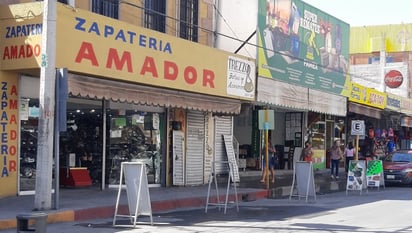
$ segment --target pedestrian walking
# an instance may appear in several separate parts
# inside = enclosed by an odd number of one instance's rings
[[[352,142],[349,142],[346,148],[345,149],[344,155],[345,159],[345,171],[346,175],[348,173],[349,163],[350,161],[354,159],[354,155],[355,149]]]
[[[339,164],[343,154],[342,150],[340,148],[340,141],[338,140],[336,140],[330,150],[331,168],[331,178],[334,179],[339,179]]]

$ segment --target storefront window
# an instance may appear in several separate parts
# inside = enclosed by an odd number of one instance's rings
[[[20,137],[20,191],[33,191],[35,188],[36,168],[37,152],[38,121],[39,115],[39,103],[38,99],[25,98],[21,98],[20,102],[21,104],[20,113],[20,128],[21,132]]]
[[[119,184],[120,174],[120,166],[122,162],[128,161],[141,162],[145,164],[145,168],[149,184],[160,184],[162,156],[161,155],[161,113],[155,113],[132,110],[107,109],[109,134],[107,139],[108,151],[107,163],[108,185]]]
[[[91,183],[83,186],[94,185],[98,185],[102,183],[102,178],[103,138],[103,134],[102,130],[103,126],[102,117],[102,100],[97,100],[74,98],[70,98],[67,105],[67,126],[66,131],[61,133],[60,138],[60,151],[59,155],[60,175],[60,185],[65,187],[68,186],[77,186],[76,180],[73,182],[70,178],[70,173],[76,171],[82,170],[82,177],[89,175]]]

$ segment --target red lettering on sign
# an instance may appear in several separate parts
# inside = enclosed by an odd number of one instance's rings
[[[146,56],[141,65],[139,74],[142,76],[148,76],[154,78],[159,78],[158,67],[156,66],[163,65],[163,78],[164,80],[184,82],[189,85],[194,85],[198,83],[204,87],[215,88],[215,74],[213,70],[194,67],[189,65],[185,66],[179,65],[173,61],[168,60],[164,60],[162,64],[157,64],[154,57]],[[132,58],[132,53],[128,51],[121,53],[114,48],[109,48],[107,53],[106,66],[105,68],[120,71],[124,70],[125,64],[127,67],[127,72],[133,73],[133,61],[139,61]],[[94,66],[100,66],[92,44],[87,42],[83,42],[80,47],[77,55],[75,59],[76,63],[81,63],[85,60],[89,61]],[[51,116],[51,113],[45,113],[44,116]]]
[[[186,83],[190,84],[194,84],[196,82],[197,78],[197,73],[195,68],[191,66],[189,66],[185,68],[184,73],[184,78],[186,82]]]
[[[17,165],[16,161],[12,160],[9,160],[9,164],[8,168],[9,172],[16,172],[17,170]]]
[[[10,139],[12,140],[16,140],[17,138],[17,134],[16,130],[11,130],[10,133]]]
[[[215,76],[213,71],[212,70],[208,70],[206,69],[204,70],[203,71],[203,82],[202,84],[204,87],[209,86],[211,88],[215,88],[214,82]]]
[[[17,119],[16,115],[12,115],[9,123],[12,124],[17,124]]]
[[[99,66],[92,44],[87,42],[83,42],[76,57],[75,62],[77,63],[81,63],[83,59],[85,59],[90,60],[92,65],[95,66]]]
[[[110,48],[108,54],[107,62],[105,67],[111,69],[114,61],[116,70],[120,70],[119,71],[123,69],[125,63],[127,63],[127,71],[131,73],[133,72],[131,57],[131,56],[130,52],[127,52],[127,51],[123,53],[121,59],[119,57],[116,49],[112,48]]]
[[[13,95],[18,96],[17,87],[16,85],[13,85],[11,89],[10,95]]]
[[[25,44],[27,45],[19,45],[5,46],[3,53],[3,60],[8,59],[12,59],[29,58],[33,56],[33,55],[37,57],[38,56],[40,55],[41,49],[39,44],[36,44],[33,46],[29,44]]]
[[[177,63],[166,61],[164,63],[164,78],[168,80],[176,80],[177,78],[178,72],[178,68],[176,64]]]
[[[145,75],[147,73],[145,72],[152,73],[152,74],[153,77],[158,78],[158,75],[155,63],[153,57],[146,56],[145,60],[144,61],[144,65],[143,63],[142,68],[140,73],[141,75]]]

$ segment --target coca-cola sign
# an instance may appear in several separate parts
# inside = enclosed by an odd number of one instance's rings
[[[390,88],[396,88],[402,85],[403,81],[403,77],[401,72],[397,70],[390,70],[385,76],[384,81],[387,87],[388,86]]]

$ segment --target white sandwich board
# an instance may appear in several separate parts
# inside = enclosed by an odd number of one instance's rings
[[[116,204],[114,217],[113,221],[113,225],[116,225],[116,217],[127,217],[131,219],[134,227],[136,226],[138,216],[143,215],[149,216],[151,225],[153,225],[152,211],[147,179],[147,174],[145,168],[145,164],[141,162],[122,162],[121,165],[119,188]],[[123,181],[123,177],[125,182],[128,203],[129,215],[119,215],[118,210],[122,187]]]

